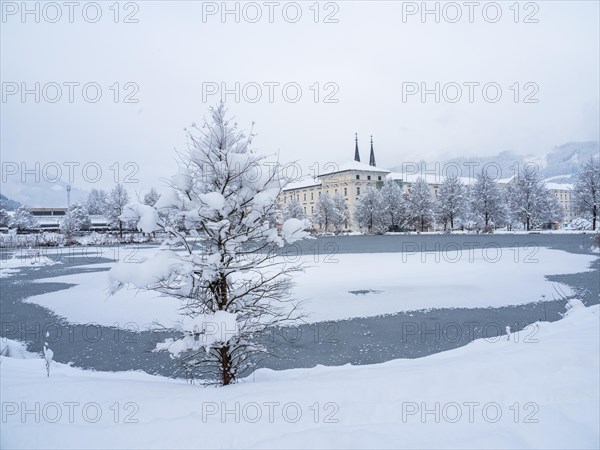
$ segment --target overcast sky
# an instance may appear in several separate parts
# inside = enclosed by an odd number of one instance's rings
[[[14,184],[21,174],[7,176],[17,164],[56,163],[64,167],[63,182],[68,172],[65,163],[80,162],[74,173],[74,188],[89,189],[80,167],[90,163],[104,171],[96,186],[111,189],[115,173],[113,163],[118,163],[120,179],[129,174],[140,182],[131,185],[131,191],[142,191],[175,171],[175,149],[184,149],[186,125],[201,121],[209,106],[219,101],[220,95],[206,95],[208,86],[233,89],[239,81],[241,98],[236,102],[233,94],[227,95],[227,105],[243,128],[255,120],[255,147],[267,153],[279,152],[281,161],[300,160],[306,166],[334,161],[341,163],[353,157],[354,133],[358,132],[363,161],[368,161],[369,135],[373,133],[378,166],[391,167],[409,161],[445,159],[450,156],[491,155],[507,149],[522,154],[541,154],[564,142],[599,140],[599,2],[537,2],[511,9],[512,2],[500,2],[500,11],[483,1],[471,12],[462,1],[448,7],[441,3],[439,24],[434,15],[420,16],[421,2],[323,2],[315,9],[312,2],[300,3],[302,16],[294,24],[297,8],[284,1],[274,6],[271,24],[268,5],[263,2],[240,8],[239,24],[234,13],[221,18],[221,2],[151,2],[121,3],[116,24],[112,2],[101,3],[102,17],[94,24],[95,8],[75,9],[70,24],[68,6],[58,1],[63,16],[54,24],[55,9],[40,10],[40,24],[33,14],[21,17],[21,2],[2,2],[1,69],[3,95],[1,109],[3,193],[15,195]],[[420,93],[402,96],[416,87],[432,89],[440,82],[440,101],[436,104],[433,92],[422,99]],[[95,82],[103,90],[99,101],[92,103],[95,92],[92,85],[85,100],[82,85]],[[22,100],[21,87],[33,88],[40,82],[40,103],[31,93]],[[62,99],[51,103],[57,92],[51,83],[62,85]],[[293,104],[294,85],[302,90],[301,99]],[[262,97],[253,103],[256,92],[253,82],[262,87]],[[273,87],[273,102],[269,101],[269,87],[263,83],[280,83]],[[69,100],[69,82],[75,83],[72,104]],[[497,85],[503,90],[500,99],[493,104]],[[257,4],[263,16],[255,23],[249,23],[256,18]],[[460,6],[461,19],[452,24],[458,11],[454,5]],[[454,103],[457,84],[463,95]],[[470,103],[468,83],[474,83]],[[127,15],[138,23],[124,23]],[[88,179],[95,176],[89,165]]]

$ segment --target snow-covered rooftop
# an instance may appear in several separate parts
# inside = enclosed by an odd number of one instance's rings
[[[319,176],[322,176],[341,172],[350,171],[360,171],[371,172],[386,173],[390,173],[389,170],[376,167],[370,165],[355,161],[350,161],[343,164],[332,170],[324,172]]]
[[[506,178],[496,180],[497,183],[500,184],[508,184],[512,182],[515,179],[516,175],[513,175],[513,176]]]
[[[320,186],[322,184],[321,180],[310,177],[308,177],[288,184],[281,190],[286,191],[316,186]]]
[[[566,183],[562,183],[546,182],[545,185],[547,189],[554,190],[572,190],[574,186],[572,185],[574,184]]]
[[[386,176],[393,180],[401,180],[407,183],[413,183],[417,181],[417,179],[422,178],[429,184],[439,184],[443,182],[446,177],[438,173],[409,173],[391,172]],[[474,183],[476,179],[469,177],[458,177],[465,185],[469,185]]]

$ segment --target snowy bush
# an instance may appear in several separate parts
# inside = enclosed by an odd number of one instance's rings
[[[591,230],[592,228],[592,223],[588,220],[584,218],[575,218],[577,219],[573,219],[570,223],[570,228],[576,230]]]
[[[14,213],[11,221],[10,226],[18,231],[27,231],[36,228],[38,225],[38,223],[34,216],[32,215],[27,207],[23,205],[18,208]]]

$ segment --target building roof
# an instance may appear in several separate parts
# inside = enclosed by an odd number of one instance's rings
[[[317,186],[319,186],[322,184],[321,180],[312,177],[308,177],[297,181],[289,183],[281,190],[286,191]]]
[[[390,173],[390,171],[388,170],[372,166],[356,161],[350,161],[338,166],[336,169],[325,172],[318,176],[324,176],[332,174],[337,173],[348,171],[376,172],[377,173]]]
[[[410,173],[390,172],[386,177],[393,180],[400,180],[407,183],[412,183],[416,182],[419,177],[423,179],[429,184],[440,184],[447,178],[438,173],[415,173],[417,174]],[[458,177],[465,185],[469,185],[474,183],[476,179],[469,177]]]
[[[552,190],[572,190],[574,186],[572,185],[574,184],[566,183],[560,183],[546,182],[544,183],[546,188]]]

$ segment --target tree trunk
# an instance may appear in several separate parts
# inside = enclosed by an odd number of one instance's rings
[[[530,219],[531,218],[527,217],[526,224],[526,230],[529,231],[530,231]]]
[[[121,240],[123,237],[123,225],[122,221],[119,220],[119,234]]]
[[[231,370],[232,368],[232,358],[230,354],[230,350],[229,346],[224,346],[217,349],[219,353],[221,362],[221,381],[223,386],[231,384],[235,379],[235,377]]]

